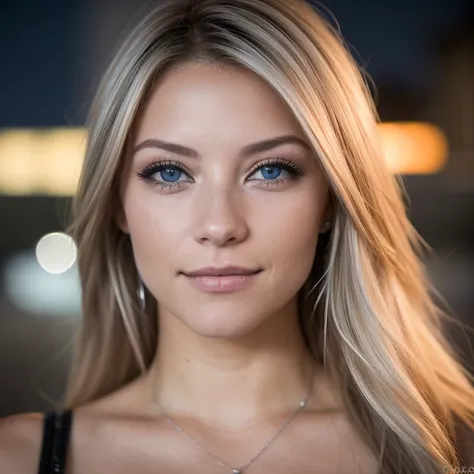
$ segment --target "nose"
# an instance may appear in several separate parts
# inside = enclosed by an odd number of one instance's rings
[[[199,209],[196,213],[196,223],[195,240],[202,244],[208,243],[218,246],[232,245],[241,242],[247,238],[249,230],[245,217],[245,206],[240,202],[236,193],[231,190],[213,190],[207,189],[201,199],[199,199]]]

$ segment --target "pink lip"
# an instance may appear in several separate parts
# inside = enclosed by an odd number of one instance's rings
[[[260,270],[257,268],[249,268],[237,266],[233,266],[217,267],[211,266],[198,269],[193,271],[182,272],[189,276],[225,276],[232,275],[230,276],[239,275],[247,275],[255,273]]]
[[[230,292],[244,289],[254,282],[260,271],[256,273],[244,275],[232,275],[214,276],[210,275],[194,276],[185,275],[192,285],[196,287],[198,290],[208,292]]]

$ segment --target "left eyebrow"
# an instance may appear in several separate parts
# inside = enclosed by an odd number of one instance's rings
[[[246,158],[255,154],[271,150],[272,149],[285,144],[297,144],[311,151],[310,145],[304,140],[294,135],[284,135],[247,145],[241,149],[239,156],[242,158]],[[197,151],[191,148],[185,146],[156,139],[147,139],[140,143],[133,150],[133,154],[144,148],[156,148],[187,157],[200,159],[201,157]]]

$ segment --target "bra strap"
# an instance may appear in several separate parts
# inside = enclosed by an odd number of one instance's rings
[[[72,420],[72,410],[68,409],[63,411],[62,413],[48,412],[45,414],[44,427],[44,436],[41,460],[39,474],[64,474],[66,465],[68,444],[69,444],[70,431]]]
[[[49,474],[51,471],[50,465],[51,457],[51,451],[53,443],[54,431],[55,412],[44,412],[43,432],[42,445],[40,461],[38,474]]]

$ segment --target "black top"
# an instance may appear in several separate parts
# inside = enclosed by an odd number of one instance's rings
[[[58,413],[51,411],[45,412],[44,421],[43,437],[39,467],[39,474],[65,474],[68,444],[72,420],[72,410],[68,409]],[[457,438],[457,449],[459,452],[461,460],[461,464],[472,461],[471,457],[474,453],[474,434],[464,423],[459,430]]]

